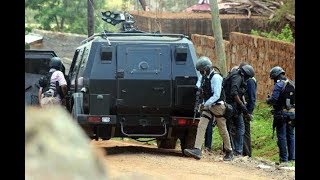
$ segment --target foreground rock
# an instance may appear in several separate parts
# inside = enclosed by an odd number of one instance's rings
[[[62,180],[77,180],[100,179],[107,179],[107,174],[106,169],[97,152],[97,148],[90,147],[90,141],[81,129],[73,120],[66,110],[65,110],[60,107],[41,108],[31,107],[26,107],[25,112],[25,179],[40,180],[44,179],[49,180],[57,179]]]

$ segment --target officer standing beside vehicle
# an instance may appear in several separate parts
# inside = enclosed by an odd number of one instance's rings
[[[65,106],[66,104],[67,87],[67,83],[63,73],[61,70],[62,70],[62,63],[60,58],[58,57],[52,57],[49,63],[49,71],[47,75],[41,78],[40,77],[39,83],[40,87],[38,93],[40,106],[43,107],[47,105],[54,104],[61,105]]]
[[[224,86],[226,99],[226,102],[232,105],[234,109],[234,116],[227,120],[228,130],[231,137],[231,142],[233,147],[232,147],[234,151],[234,155],[238,156],[239,155],[243,155],[243,145],[244,135],[245,131],[244,118],[251,120],[251,117],[247,108],[244,102],[243,97],[246,92],[247,84],[246,86],[246,81],[250,78],[254,77],[254,70],[252,66],[248,64],[241,64],[240,68],[236,68],[229,73],[225,80]]]
[[[231,147],[229,134],[227,130],[226,124],[226,120],[224,116],[226,109],[224,102],[224,97],[222,91],[222,83],[223,79],[222,76],[213,69],[211,60],[207,57],[203,56],[199,58],[196,64],[196,68],[202,76],[198,80],[197,87],[203,89],[203,96],[204,102],[199,123],[198,124],[196,138],[194,148],[190,149],[184,149],[184,154],[187,156],[191,156],[197,159],[201,159],[202,154],[201,149],[203,144],[208,123],[210,121],[215,117],[219,131],[219,133],[222,138],[224,145],[225,150],[226,148],[226,153],[223,159],[225,161],[229,161],[233,159],[232,149]]]
[[[295,127],[295,95],[294,86],[291,82],[285,75],[285,71],[279,66],[274,66],[270,71],[270,78],[274,81],[274,85],[273,90],[271,97],[267,97],[266,103],[273,106],[273,126],[276,130],[277,138],[277,143],[279,150],[279,158],[280,163],[286,163],[289,161],[295,161],[295,135],[294,131]]]

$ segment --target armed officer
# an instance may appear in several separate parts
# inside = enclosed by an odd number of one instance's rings
[[[229,161],[233,159],[232,148],[231,149],[230,138],[227,129],[226,124],[226,120],[223,116],[225,112],[226,107],[223,100],[224,98],[222,90],[222,84],[223,80],[222,76],[213,69],[211,60],[207,57],[203,56],[197,60],[196,67],[197,71],[199,71],[201,75],[198,79],[196,86],[202,90],[202,95],[204,100],[200,120],[198,124],[196,137],[195,144],[194,148],[190,149],[185,149],[183,153],[187,156],[191,156],[197,159],[201,159],[202,154],[201,150],[204,140],[206,129],[209,121],[212,121],[214,117],[215,117],[219,133],[222,139],[224,144],[224,148],[226,149],[226,153],[224,157],[224,161]]]
[[[244,117],[249,121],[251,120],[251,117],[243,99],[243,97],[246,93],[247,87],[246,81],[250,78],[254,77],[254,70],[252,66],[248,64],[242,64],[238,68],[234,68],[227,76],[225,80],[224,86],[225,90],[226,102],[232,105],[234,110],[234,115],[227,121],[228,131],[231,136],[231,141],[232,147],[234,151],[234,155],[239,156],[237,155],[243,156],[243,143],[245,130]]]
[[[294,86],[291,82],[285,75],[285,71],[279,66],[274,66],[270,71],[270,77],[274,82],[274,86],[273,91],[271,97],[268,97],[266,101],[269,104],[273,106],[273,119],[274,117],[273,125],[273,129],[276,128],[277,139],[277,143],[279,150],[280,163],[286,163],[289,161],[295,161],[295,142],[294,129],[295,115],[294,94],[295,96]]]
[[[58,57],[52,57],[49,63],[49,68],[50,68],[48,73],[45,77],[40,78],[39,83],[40,87],[38,93],[40,106],[43,107],[50,104],[60,104],[65,106],[66,104],[67,87],[67,83],[65,78],[64,76],[62,63],[60,58]]]

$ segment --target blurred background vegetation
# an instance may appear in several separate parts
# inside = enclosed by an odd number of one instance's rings
[[[93,6],[94,14],[94,29],[95,33],[102,32],[105,30],[113,32],[119,29],[121,25],[113,26],[101,20],[101,13],[108,10],[113,11],[117,10],[122,11],[143,10],[139,0],[60,0],[25,0],[25,28],[26,34],[35,28],[52,31],[64,32],[80,34],[87,34],[88,30],[87,23],[87,9],[88,5]],[[271,0],[274,2],[282,4],[279,9],[276,9],[273,18],[266,20],[270,24],[264,32],[259,32],[255,30],[252,33],[256,35],[264,36],[270,38],[276,38],[276,34],[280,34],[285,29],[290,28],[292,37],[294,39],[294,23],[289,23],[286,17],[289,15],[295,15],[295,0]],[[151,11],[172,12],[180,12],[188,7],[197,4],[199,0],[145,0],[146,4],[150,7]],[[287,40],[290,39],[290,34],[283,39]],[[261,1],[272,1],[270,0],[258,0]],[[289,41],[294,42],[294,40]]]

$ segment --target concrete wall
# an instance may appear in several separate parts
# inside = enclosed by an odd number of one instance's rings
[[[242,62],[246,62],[253,66],[255,70],[255,77],[258,83],[257,90],[257,99],[262,100],[266,100],[267,94],[272,92],[273,84],[269,77],[269,72],[271,68],[277,65],[281,66],[285,70],[288,77],[293,80],[295,79],[295,45],[291,43],[287,43],[282,41],[268,39],[257,36],[249,35],[241,33],[233,32],[230,35],[230,41],[225,41],[225,46],[227,65],[227,69],[230,70],[234,66],[238,65]],[[197,52],[197,56],[201,56],[203,55],[208,56],[212,60],[213,64],[218,65],[215,53],[214,44],[214,37],[209,36],[194,34],[191,38],[195,46]]]

